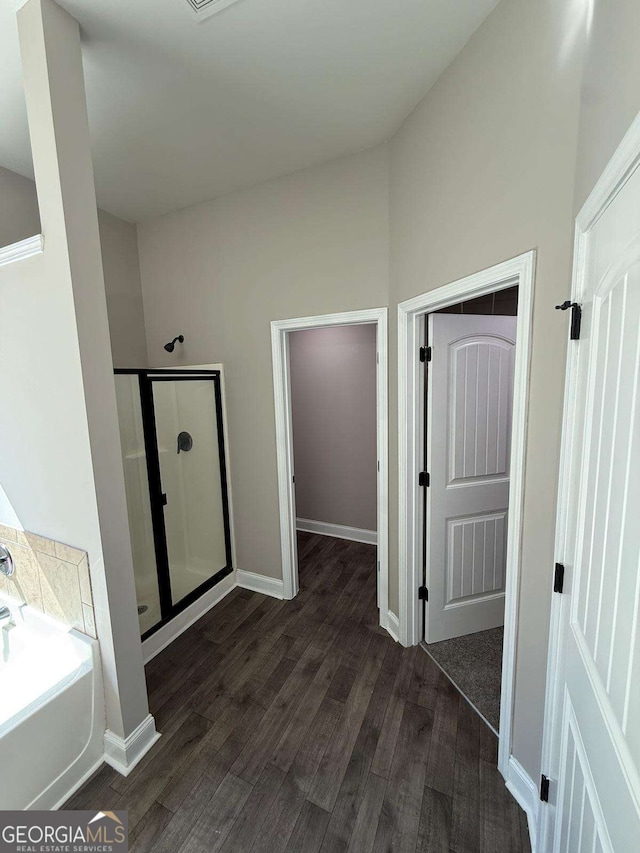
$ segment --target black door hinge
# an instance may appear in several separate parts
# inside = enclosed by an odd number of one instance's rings
[[[418,594],[419,600],[426,601],[428,601],[428,588],[425,586],[421,586],[420,588],[419,586]]]
[[[161,502],[162,506],[166,506],[168,502],[166,493],[162,493],[161,498]]]
[[[430,362],[432,358],[432,350],[431,346],[424,346],[420,348],[419,353],[421,362]]]
[[[430,476],[428,472],[424,471],[419,473],[419,487],[430,487]]]
[[[549,781],[548,777],[543,774],[541,775],[540,794],[540,800],[544,802],[548,802],[549,798]]]
[[[565,566],[560,563],[556,563],[555,566],[553,591],[558,593],[562,593],[563,589]]]
[[[580,335],[582,312],[581,306],[577,303],[568,300],[560,305],[556,305],[555,308],[563,311],[571,309],[570,340],[579,340]]]

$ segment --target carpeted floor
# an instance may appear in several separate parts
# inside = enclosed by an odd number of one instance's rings
[[[497,628],[431,644],[423,643],[423,646],[445,673],[484,717],[497,733],[499,726],[502,658],[503,627]]]

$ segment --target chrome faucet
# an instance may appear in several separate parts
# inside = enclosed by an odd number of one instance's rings
[[[0,543],[0,574],[10,577],[15,573],[15,567],[12,556],[7,547]]]
[[[7,662],[9,658],[10,648],[10,633],[15,626],[14,622],[11,619],[11,610],[6,606],[2,606],[0,609],[0,622],[3,623],[0,632],[0,654],[2,661]],[[6,623],[5,619],[11,620]]]

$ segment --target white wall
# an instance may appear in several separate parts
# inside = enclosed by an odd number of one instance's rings
[[[146,342],[138,255],[136,226],[100,210],[98,216],[110,334],[114,365],[118,367],[137,367],[146,366]],[[0,248],[38,234],[41,230],[36,189],[34,182],[6,169],[0,167]]]
[[[120,740],[126,737],[149,715],[138,631],[111,358],[82,69],[79,30],[75,21],[51,0],[28,0],[18,14],[27,105],[45,248],[44,254],[0,268],[0,310],[3,326],[0,342],[3,406],[0,448],[0,520],[88,551],[98,634],[103,664],[107,725]]]
[[[635,0],[593,0],[593,14],[587,34],[587,46],[582,90],[576,178],[575,207],[576,212],[580,209],[628,128],[640,110],[640,51],[637,44],[640,31],[640,4]]]
[[[40,233],[40,222],[35,185],[32,181],[7,169],[0,167],[0,248],[9,245]]]
[[[112,355],[114,367],[147,367],[146,339],[137,240],[137,230],[135,225],[105,212],[99,209],[98,218]]]
[[[405,123],[392,141],[390,183],[386,147],[381,147],[140,225],[139,236],[149,358],[155,365],[224,360],[228,369],[230,435],[240,568],[280,575],[272,392],[268,320],[389,304],[392,310],[399,301],[529,249],[538,249],[526,486],[522,592],[519,629],[514,752],[534,778],[538,776],[564,359],[566,346],[566,318],[552,309],[569,291],[573,205],[583,201],[638,108],[638,4],[630,0],[597,0],[591,25],[578,138],[583,12],[590,4],[552,0],[503,0]],[[392,609],[397,609],[397,543],[392,535],[390,594]],[[186,346],[169,357],[161,345],[180,331],[187,335]],[[55,360],[61,370],[74,356],[72,342],[59,350]],[[28,377],[10,391],[22,404]],[[396,369],[391,365],[392,414]],[[62,447],[71,437],[55,434]],[[53,406],[53,391],[43,399]],[[38,338],[25,337],[37,349]],[[389,186],[391,242],[389,251]]]
[[[583,37],[580,29],[582,5],[554,0],[502,0],[395,136],[391,148],[391,305],[534,248],[537,252],[522,560],[522,579],[519,615],[513,752],[535,780],[539,776],[555,519],[555,506],[567,333],[567,318],[553,308],[569,294],[571,276],[573,191]],[[396,434],[395,424],[389,429],[392,442]],[[394,588],[391,596],[392,608],[397,600]],[[389,483],[397,482],[392,470]]]
[[[566,318],[552,307],[570,292],[573,195],[584,21],[575,2],[502,0],[390,142],[390,220],[387,205],[387,147],[381,147],[140,225],[138,233],[150,360],[162,364],[223,360],[227,367],[231,451],[240,568],[278,577],[280,572],[272,385],[268,330],[269,320],[389,304],[393,316],[398,302],[533,248],[538,249],[526,482],[522,588],[516,685],[515,754],[535,779],[539,773],[562,398],[567,332]],[[396,329],[390,323],[391,498],[390,607],[398,613],[396,504]],[[188,335],[183,356],[163,356],[161,345],[179,331]],[[387,228],[390,223],[390,278],[388,282]]]
[[[225,373],[238,568],[281,578],[272,369],[270,351],[270,320],[386,305],[388,297],[388,149],[380,147],[144,223],[139,226],[139,245],[149,362],[155,366],[224,362]],[[170,355],[163,350],[163,343],[183,332],[187,340]]]
[[[290,373],[296,491],[296,511],[298,518],[373,531],[377,526],[376,326],[366,324],[302,330],[289,334]]]

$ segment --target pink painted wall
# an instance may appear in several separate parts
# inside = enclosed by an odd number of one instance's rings
[[[376,531],[377,452],[376,447],[376,328],[373,324],[305,330],[289,334],[297,514],[299,518]]]

